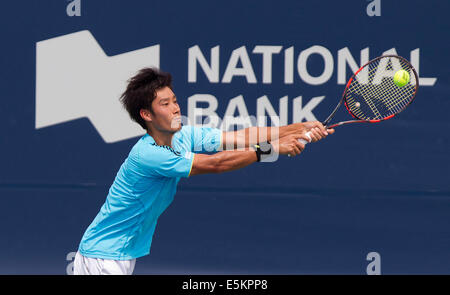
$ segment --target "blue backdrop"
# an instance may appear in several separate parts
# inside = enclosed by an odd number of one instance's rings
[[[257,99],[266,96],[277,114],[286,116],[287,123],[313,117],[322,121],[340,97],[345,86],[339,79],[339,73],[347,80],[352,73],[351,56],[358,66],[366,58],[374,58],[392,49],[412,62],[419,71],[421,85],[414,103],[396,118],[377,125],[349,126],[336,129],[336,134],[319,143],[309,145],[302,155],[293,159],[282,157],[275,163],[260,163],[231,173],[199,176],[181,180],[174,202],[159,219],[150,255],[137,260],[135,274],[253,273],[258,274],[365,274],[370,261],[366,257],[371,251],[379,254],[382,274],[450,274],[450,122],[448,118],[450,82],[449,2],[443,1],[296,1],[58,1],[9,1],[2,4],[3,15],[0,20],[1,48],[0,148],[3,156],[0,173],[0,228],[2,236],[0,247],[0,274],[64,274],[70,271],[72,259],[82,235],[102,205],[117,171],[138,136],[117,136],[120,126],[113,115],[118,96],[106,95],[111,88],[123,89],[123,75],[149,63],[157,65],[174,76],[174,87],[184,115],[189,116],[189,106],[206,109],[217,102],[214,112],[220,119],[227,113],[255,116],[263,104]],[[93,57],[88,43],[74,37],[88,32],[101,50]],[[136,57],[139,50],[154,46],[148,57]],[[196,97],[209,97],[209,102],[192,103]],[[127,127],[121,134],[133,134],[138,128]],[[306,75],[297,65],[306,59]],[[231,99],[242,96],[244,103]],[[279,99],[286,96],[286,105]],[[348,117],[342,110],[340,118]]]

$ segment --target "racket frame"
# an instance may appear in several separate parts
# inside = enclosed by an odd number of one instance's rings
[[[335,108],[332,112],[322,124],[327,128],[332,128],[343,125],[347,124],[356,123],[376,123],[387,120],[392,118],[404,110],[414,99],[418,90],[419,84],[419,80],[418,75],[416,71],[409,61],[402,57],[397,55],[384,55],[373,59],[369,61],[356,71],[351,77],[347,83],[346,87],[344,91],[341,99]],[[412,71],[415,77],[416,82],[415,89],[413,95],[409,102],[399,111],[391,115],[381,119],[371,120],[365,120],[360,118],[356,115],[352,113],[346,102],[346,95],[351,83],[358,73],[364,68],[370,64],[382,58],[386,58],[387,57],[393,57],[398,58],[407,63]],[[356,120],[343,121],[333,124],[328,126],[328,125],[343,102],[347,110],[352,116]]]

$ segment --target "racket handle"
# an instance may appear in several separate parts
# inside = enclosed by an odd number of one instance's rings
[[[309,141],[307,141],[303,139],[298,139],[298,141],[304,144],[310,143],[312,139],[311,138],[310,133],[311,135],[311,132],[307,132],[305,135],[309,138]]]

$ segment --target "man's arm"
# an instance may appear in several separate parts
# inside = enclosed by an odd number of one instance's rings
[[[246,148],[245,150],[227,151],[219,152],[211,155],[203,154],[194,154],[194,157],[191,170],[189,176],[210,173],[221,173],[235,170],[243,168],[257,161],[257,156],[253,148]],[[273,152],[282,155],[288,155],[295,156],[301,153],[306,146],[299,141],[299,139],[307,139],[306,135],[298,135],[294,134],[280,138],[271,142]]]
[[[236,131],[223,132],[222,139],[222,148],[225,150],[240,148],[246,148],[257,143],[271,141],[291,135],[303,135],[310,131],[312,142],[316,142],[329,134],[335,133],[333,129],[325,129],[323,125],[317,121],[312,122],[296,123],[279,127],[251,127]]]
[[[257,157],[255,151],[249,150],[244,151],[223,151],[212,155],[202,154],[195,154],[193,162],[191,171],[189,176],[202,174],[215,173],[221,173],[235,170],[243,168],[257,161]]]

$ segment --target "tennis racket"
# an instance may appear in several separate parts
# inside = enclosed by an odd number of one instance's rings
[[[370,61],[357,70],[349,80],[347,84],[341,99],[335,108],[325,121],[322,122],[325,128],[332,128],[346,124],[357,123],[378,123],[392,118],[404,110],[413,101],[419,86],[419,81],[418,76],[414,68],[405,58],[395,55],[385,55],[376,58]],[[342,121],[337,123],[331,124],[332,118],[343,103],[354,120]],[[406,85],[400,87],[394,81],[394,76],[399,70],[403,70],[409,73],[409,80]],[[302,139],[298,140],[306,145],[308,142]],[[311,139],[309,131],[305,134]]]

